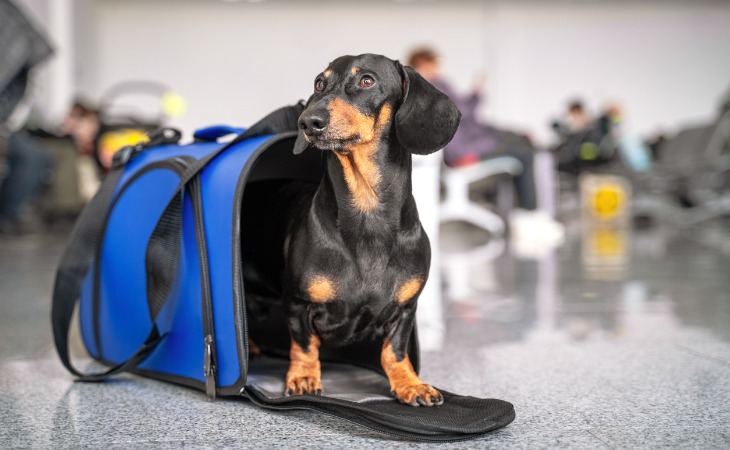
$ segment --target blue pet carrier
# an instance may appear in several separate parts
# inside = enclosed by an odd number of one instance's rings
[[[115,166],[79,219],[57,273],[53,302],[53,329],[56,346],[64,366],[82,381],[100,381],[114,374],[126,371],[203,390],[213,399],[216,395],[244,397],[263,407],[283,409],[310,409],[334,415],[379,431],[414,439],[441,441],[468,439],[508,424],[514,417],[513,405],[497,399],[483,400],[446,393],[444,406],[429,408],[415,408],[401,404],[388,396],[389,386],[379,366],[379,345],[367,343],[322,354],[324,384],[330,376],[341,391],[326,391],[327,396],[283,396],[283,383],[289,339],[283,315],[269,319],[273,323],[259,324],[257,332],[276,335],[269,341],[282,343],[280,350],[249,364],[249,337],[252,325],[247,319],[241,259],[241,239],[256,239],[240,226],[244,187],[249,183],[271,179],[318,181],[324,172],[321,155],[313,151],[294,156],[292,152],[297,135],[296,124],[302,105],[279,109],[247,130],[217,126],[196,131],[194,144],[179,145],[180,133],[168,128],[153,135],[147,144],[125,148],[115,155]],[[78,302],[82,337],[89,355],[110,368],[102,373],[85,374],[72,367],[68,350],[68,330]],[[417,336],[414,330],[408,355],[418,370]],[[234,133],[237,137],[225,144],[217,140]]]

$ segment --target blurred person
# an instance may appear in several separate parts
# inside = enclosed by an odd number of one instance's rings
[[[95,146],[95,141],[101,126],[100,118],[98,111],[80,100],[76,100],[72,105],[62,122],[60,131],[62,135],[71,137],[81,155],[94,156]]]
[[[439,56],[432,48],[421,48],[412,52],[406,62],[428,81],[452,99],[462,113],[462,120],[454,137],[444,150],[444,160],[448,167],[459,167],[484,162],[494,158],[506,156],[512,157],[520,161],[524,170],[515,177],[519,205],[522,209],[513,212],[511,219],[512,229],[521,228],[531,222],[544,226],[543,231],[556,230],[554,234],[562,236],[562,227],[543,213],[537,211],[537,200],[534,173],[534,156],[535,150],[527,137],[482,123],[477,116],[477,107],[483,100],[484,77],[479,78],[469,96],[459,95],[446,80],[442,77]]]
[[[612,162],[617,151],[616,129],[621,121],[621,107],[616,103],[609,103],[602,111],[598,118],[593,118],[587,113],[582,100],[575,99],[568,102],[566,111],[562,119],[553,122],[552,127],[559,139],[553,150],[557,153],[558,170],[577,176],[582,171],[605,165]]]
[[[622,106],[617,102],[610,102],[603,110],[603,112],[596,122],[596,126],[599,134],[606,143],[606,145],[614,147],[617,151],[623,164],[633,172],[646,172],[651,168],[652,160],[652,149],[650,145],[645,143],[637,133],[629,125],[626,120]]]
[[[562,119],[556,120],[552,123],[552,128],[558,135],[560,139],[566,139],[568,136],[582,133],[589,130],[592,125],[592,119],[586,111],[583,101],[579,99],[575,99],[568,102],[566,110]]]
[[[591,124],[591,119],[587,113],[581,100],[573,100],[568,105],[566,125],[570,132],[577,132],[587,129]]]
[[[5,156],[6,174],[0,185],[0,233],[20,231],[20,214],[24,205],[28,202],[49,177],[53,167],[51,157],[43,145],[35,138],[25,131],[19,131],[9,135],[6,146],[7,152]]]
[[[14,231],[17,227],[20,213],[22,208],[38,189],[51,168],[51,158],[43,146],[25,131],[12,131],[16,128],[13,113],[25,95],[31,69],[53,53],[47,42],[15,5],[8,0],[0,0],[0,232]]]
[[[612,138],[612,135],[618,133],[618,130],[623,121],[623,111],[621,105],[616,102],[610,102],[604,107],[600,116],[596,120],[595,124],[601,137],[608,137]]]
[[[61,135],[72,139],[79,154],[76,163],[79,189],[82,197],[85,201],[89,201],[97,191],[100,184],[100,178],[102,174],[101,167],[98,160],[99,156],[97,150],[98,137],[102,127],[99,111],[87,102],[77,99],[72,105],[63,120],[59,130]]]

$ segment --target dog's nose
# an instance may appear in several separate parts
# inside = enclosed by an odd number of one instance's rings
[[[299,120],[299,128],[307,134],[311,136],[313,135],[317,136],[322,134],[328,125],[329,119],[329,115],[324,111],[317,111],[311,113],[303,114]]]

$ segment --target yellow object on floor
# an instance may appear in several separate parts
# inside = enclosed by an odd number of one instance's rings
[[[602,223],[626,223],[630,217],[631,187],[628,181],[624,177],[602,174],[587,174],[581,176],[580,181],[581,199],[583,216],[588,222],[592,221]]]

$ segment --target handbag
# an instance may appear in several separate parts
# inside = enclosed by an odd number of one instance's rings
[[[389,383],[380,366],[380,344],[366,341],[343,348],[322,349],[322,380],[326,390],[325,395],[284,396],[284,380],[288,364],[289,335],[282,310],[273,308],[260,321],[248,317],[242,270],[241,241],[256,238],[241,227],[243,192],[250,183],[275,180],[317,181],[325,170],[319,152],[292,153],[302,104],[277,109],[247,130],[219,125],[195,131],[193,144],[179,145],[180,131],[168,128],[152,134],[146,143],[124,148],[115,154],[113,168],[78,219],[57,271],[53,295],[52,318],[54,341],[62,364],[81,382],[101,381],[124,371],[198,389],[211,399],[220,396],[244,398],[263,408],[283,410],[306,409],[332,415],[387,434],[423,441],[455,441],[473,438],[508,424],[515,418],[513,405],[506,401],[462,396],[440,390],[445,400],[442,406],[423,408],[402,405],[389,395]],[[83,343],[90,356],[108,367],[103,372],[85,373],[74,367],[69,356],[68,332],[77,303]],[[418,338],[415,328],[410,340],[409,357],[418,371]],[[266,355],[249,361],[249,336],[253,336]],[[231,134],[236,137],[225,143],[220,139]]]

